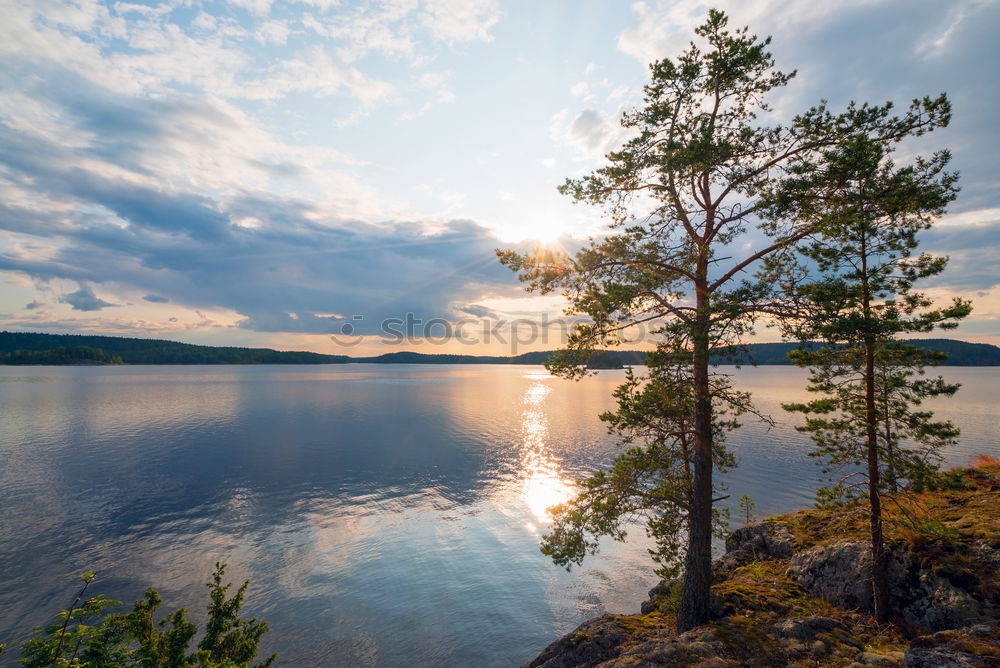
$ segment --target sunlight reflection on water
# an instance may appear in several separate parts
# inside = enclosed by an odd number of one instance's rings
[[[540,378],[527,388],[524,399],[525,409],[522,420],[523,444],[521,467],[525,477],[523,485],[524,500],[534,517],[541,523],[549,523],[552,519],[548,509],[567,500],[571,495],[573,490],[570,482],[564,478],[557,460],[548,454],[546,446],[546,438],[548,430],[548,418],[543,401],[552,389],[542,380],[550,377],[531,374],[525,378]],[[536,533],[536,527],[528,523],[528,529]]]
[[[18,640],[66,603],[67,585],[86,569],[100,573],[102,594],[133,601],[148,584],[158,587],[168,609],[188,605],[195,623],[203,623],[204,579],[215,561],[227,561],[233,580],[252,579],[246,609],[267,619],[273,631],[264,638],[263,653],[281,651],[281,665],[364,666],[516,666],[587,618],[607,612],[632,614],[655,581],[646,533],[637,527],[625,544],[602,540],[600,553],[569,574],[538,552],[539,537],[552,522],[546,509],[571,497],[576,481],[609,464],[620,448],[597,415],[614,407],[613,391],[624,379],[624,370],[605,370],[578,383],[552,377],[539,366],[356,365],[287,367],[0,367],[0,583],[0,640]],[[751,418],[728,440],[741,465],[721,478],[734,505],[743,492],[754,498],[761,517],[810,505],[820,474],[808,439],[780,404],[804,398],[805,372],[792,366],[732,369],[738,388],[752,391],[757,408],[777,419],[773,429]],[[941,374],[964,385],[957,398],[928,403],[963,429],[960,443],[946,452],[946,465],[962,465],[977,452],[1000,456],[996,435],[998,369],[947,368]]]

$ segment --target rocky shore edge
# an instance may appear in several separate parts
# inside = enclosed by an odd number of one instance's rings
[[[803,666],[1000,667],[1000,466],[941,473],[923,492],[898,495],[887,521],[890,555],[890,593],[894,615],[888,624],[878,625],[871,616],[870,550],[864,541],[867,519],[861,506],[832,510],[806,510],[779,516],[737,529],[727,538],[725,554],[713,563],[713,622],[679,635],[673,630],[681,582],[663,580],[650,591],[638,615],[605,614],[591,619],[554,642],[524,666],[532,668],[675,666],[718,668],[733,666]]]

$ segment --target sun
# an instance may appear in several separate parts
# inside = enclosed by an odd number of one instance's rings
[[[498,237],[504,242],[530,245],[534,242],[547,248],[558,248],[564,245],[572,237],[575,230],[574,221],[558,214],[546,215],[537,212],[519,219],[506,221],[502,224],[496,225],[494,229]]]

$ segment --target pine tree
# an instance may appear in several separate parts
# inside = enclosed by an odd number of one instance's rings
[[[624,541],[632,524],[642,521],[656,546],[649,552],[658,566],[656,573],[665,580],[678,576],[684,552],[682,538],[687,533],[693,477],[693,451],[694,395],[690,364],[664,353],[651,353],[646,359],[647,377],[641,378],[629,367],[625,382],[615,392],[617,410],[604,413],[600,418],[625,449],[607,471],[601,470],[580,482],[581,491],[572,499],[551,509],[554,527],[543,537],[542,552],[559,565],[568,567],[581,563],[586,555],[596,553],[601,535]],[[738,416],[752,410],[748,394],[734,391],[726,377],[713,378],[712,392],[727,397],[731,415],[713,415],[713,462],[718,472],[725,472],[735,466],[735,456],[724,446],[725,434],[738,426]],[[721,538],[727,526],[727,514],[717,510],[713,517],[713,533]]]
[[[576,200],[605,208],[611,232],[571,257],[548,249],[525,254],[499,250],[501,261],[517,272],[530,290],[561,291],[570,301],[568,312],[590,317],[570,335],[566,352],[548,364],[553,372],[577,378],[591,350],[617,344],[634,326],[651,324],[665,351],[688,364],[692,406],[690,436],[692,478],[685,527],[687,531],[683,588],[677,626],[681,632],[709,620],[716,414],[727,398],[714,394],[709,352],[741,342],[759,315],[774,312],[770,281],[753,281],[749,274],[766,258],[805,237],[812,225],[782,213],[795,198],[803,196],[793,169],[821,161],[821,153],[859,132],[888,143],[940,122],[940,101],[921,100],[902,116],[891,116],[891,106],[849,105],[845,113],[834,115],[821,103],[783,125],[766,125],[760,116],[771,111],[764,98],[795,75],[776,71],[767,44],[744,29],[728,31],[726,14],[713,10],[695,33],[707,43],[706,51],[694,44],[676,58],[653,62],[642,106],[622,117],[622,126],[634,136],[620,150],[607,154],[608,165],[582,178],[567,180],[560,190]],[[758,245],[744,253],[752,230]]]
[[[819,493],[819,501],[829,504],[867,495],[873,566],[874,613],[879,622],[888,619],[889,605],[882,513],[883,494],[907,482],[921,480],[932,470],[937,450],[953,442],[958,432],[950,422],[934,422],[932,412],[918,409],[925,398],[953,394],[957,388],[940,378],[924,379],[924,366],[939,361],[941,356],[900,341],[899,336],[952,328],[972,309],[968,301],[957,299],[945,308],[935,308],[926,295],[912,290],[915,282],[942,272],[947,258],[915,253],[918,232],[928,228],[955,196],[957,175],[944,171],[950,157],[946,150],[914,161],[912,165],[897,168],[890,159],[892,146],[859,132],[851,140],[826,153],[822,162],[797,167],[798,184],[812,195],[796,199],[791,209],[802,219],[815,222],[815,232],[794,250],[800,255],[796,270],[788,273],[791,257],[775,258],[789,278],[786,288],[797,316],[784,321],[787,330],[800,340],[820,340],[824,345],[814,350],[797,350],[791,355],[796,364],[810,368],[809,390],[820,398],[784,406],[808,416],[800,430],[811,434],[818,455],[832,468],[846,466],[856,468]],[[949,120],[947,100],[940,100],[941,126]]]

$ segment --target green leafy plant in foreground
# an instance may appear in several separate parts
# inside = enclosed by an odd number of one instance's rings
[[[217,563],[211,580],[207,585],[210,597],[205,635],[192,653],[188,647],[197,633],[197,627],[186,619],[185,609],[181,608],[157,622],[153,618],[163,601],[154,589],[148,587],[143,598],[135,602],[131,612],[118,614],[108,611],[122,603],[99,595],[85,599],[87,590],[96,577],[92,571],[79,576],[83,585],[70,607],[58,613],[50,626],[34,629],[34,636],[22,645],[19,663],[29,668],[56,667],[98,668],[124,666],[140,666],[144,668],[170,668],[188,666],[203,668],[247,668],[256,657],[261,637],[268,631],[268,623],[257,618],[243,619],[239,614],[250,581],[245,581],[230,597],[231,583],[223,583],[226,564]],[[254,667],[266,668],[274,664],[276,653]],[[6,648],[0,644],[0,654]]]

